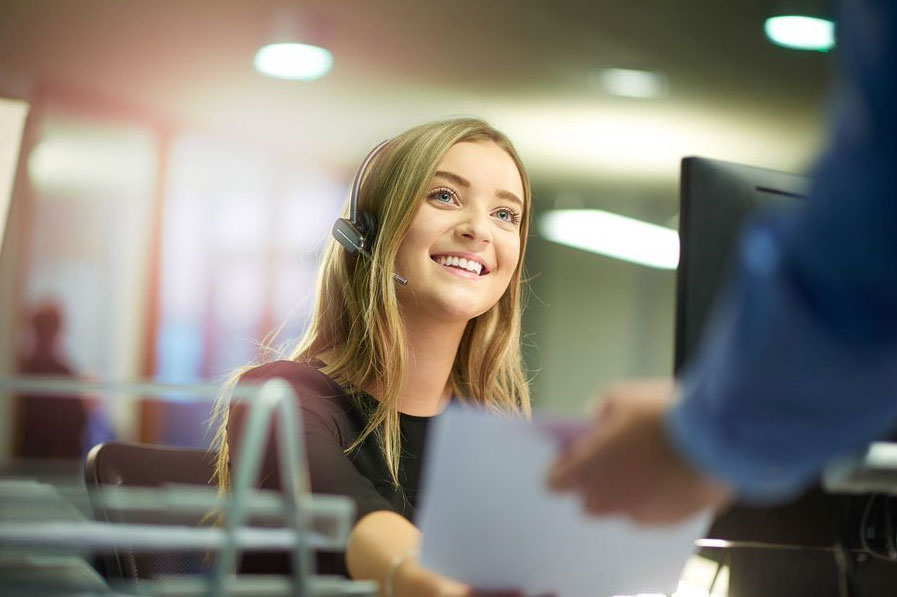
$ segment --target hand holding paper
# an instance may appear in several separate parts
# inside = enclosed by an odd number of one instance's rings
[[[549,486],[556,490],[571,490],[581,495],[586,509],[592,515],[621,515],[643,524],[667,524],[679,521],[707,508],[717,508],[728,501],[733,493],[727,486],[705,477],[682,461],[668,442],[663,426],[664,416],[675,400],[676,388],[672,379],[629,382],[618,385],[605,393],[600,414],[601,424],[569,444],[566,453],[554,462],[549,475]]]

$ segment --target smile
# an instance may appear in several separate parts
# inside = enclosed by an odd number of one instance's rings
[[[430,258],[442,266],[471,273],[477,276],[485,275],[489,273],[485,265],[481,262],[477,260],[453,255],[435,255]]]

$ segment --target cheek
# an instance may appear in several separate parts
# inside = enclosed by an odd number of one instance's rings
[[[512,276],[517,266],[520,259],[520,242],[519,237],[515,236],[497,246],[500,261],[503,265],[503,269],[508,280]]]
[[[434,240],[434,231],[431,226],[427,226],[426,223],[421,221],[420,214],[418,214],[406,233],[397,253],[397,260],[406,260],[413,259],[416,254],[428,251]]]
[[[404,261],[407,257],[408,253],[410,252],[411,240],[407,234],[400,244],[396,254],[396,261],[400,263]]]
[[[421,236],[420,231],[412,228],[408,230],[404,238],[400,244],[396,256],[397,262],[404,263],[408,263],[413,257],[417,253],[422,250],[423,244],[423,240]]]

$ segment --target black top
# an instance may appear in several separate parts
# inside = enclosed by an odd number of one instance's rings
[[[413,521],[416,511],[418,488],[428,424],[433,417],[420,417],[400,413],[401,451],[399,474],[401,489],[394,486],[374,434],[369,435],[359,447],[347,455],[345,451],[360,433],[377,404],[376,400],[366,394],[350,395],[332,379],[316,369],[323,363],[299,363],[291,361],[276,361],[255,368],[246,373],[240,380],[258,382],[279,377],[290,383],[299,398],[311,489],[313,493],[344,495],[354,499],[357,507],[356,519],[376,510],[392,510]],[[265,489],[280,489],[275,432],[270,429],[258,486]],[[239,404],[231,408],[227,431],[231,455],[230,462],[236,462],[246,410]],[[285,572],[286,561],[283,557],[245,557],[241,571],[245,573]],[[317,573],[346,573],[342,556],[331,558],[319,558]]]

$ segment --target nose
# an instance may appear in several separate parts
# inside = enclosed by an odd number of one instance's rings
[[[455,235],[468,241],[477,244],[491,242],[491,230],[489,226],[489,218],[488,214],[480,213],[479,210],[470,210],[465,218],[462,219],[455,228]]]

